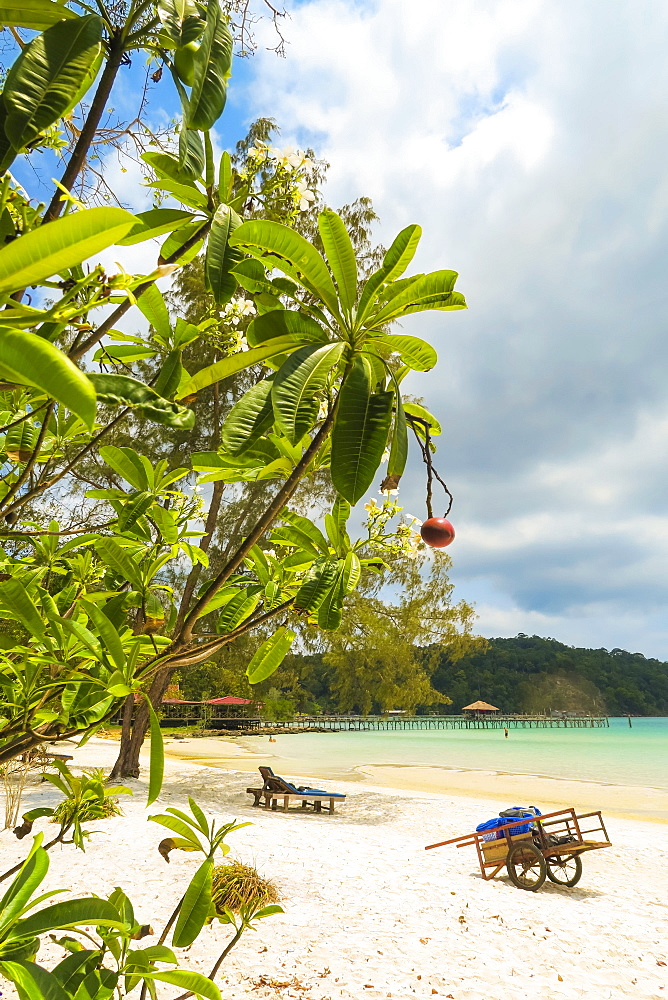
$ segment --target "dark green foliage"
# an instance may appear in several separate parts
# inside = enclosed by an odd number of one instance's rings
[[[564,697],[574,702],[572,710],[598,710],[613,716],[628,714],[659,716],[668,715],[668,663],[646,658],[640,653],[631,653],[617,648],[612,650],[570,647],[553,639],[521,634],[516,637],[491,639],[487,650],[466,655],[454,663],[443,653],[432,677],[432,686],[453,698],[453,704],[446,711],[457,714],[464,705],[481,698],[508,712],[547,710],[561,708],[557,702]],[[535,694],[539,695],[544,704],[536,703]]]

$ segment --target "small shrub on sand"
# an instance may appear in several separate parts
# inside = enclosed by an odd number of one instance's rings
[[[249,903],[261,906],[278,902],[280,898],[278,890],[273,882],[262,877],[254,868],[233,860],[225,864],[217,867],[213,870],[213,885],[212,898],[219,913],[225,908],[238,912],[241,906]]]
[[[76,779],[69,775],[70,781],[69,796],[58,805],[52,817],[51,822],[58,823],[71,823],[75,820],[79,823],[103,819],[122,814],[122,810],[117,800],[109,795],[104,785],[105,775],[102,769],[92,769],[84,772],[81,779]]]

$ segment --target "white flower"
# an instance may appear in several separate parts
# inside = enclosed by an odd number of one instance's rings
[[[315,201],[315,195],[313,191],[309,190],[306,181],[299,181],[296,186],[296,190],[299,197],[299,207],[300,211],[305,211],[309,209],[311,203]]]
[[[392,496],[397,496],[399,491],[398,489],[386,489],[381,491],[380,490],[380,495],[387,496],[387,497]]]
[[[240,311],[242,316],[250,315],[254,315],[256,313],[256,309],[254,303],[250,300],[245,299],[240,301],[239,305]]]
[[[369,502],[364,505],[364,509],[371,513],[379,509],[375,498],[371,498]]]
[[[287,168],[292,167],[300,163],[297,151],[292,146],[288,146],[281,150],[275,147],[270,148],[270,155],[277,161],[278,165]],[[297,161],[296,164],[292,161]]]

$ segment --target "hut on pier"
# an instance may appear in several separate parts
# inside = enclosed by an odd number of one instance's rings
[[[471,713],[470,717],[477,718],[489,718],[491,714],[500,711],[497,707],[480,700],[462,708],[463,713]]]

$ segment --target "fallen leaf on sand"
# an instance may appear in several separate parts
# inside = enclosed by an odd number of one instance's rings
[[[558,975],[558,981],[563,982],[563,977],[560,976],[562,975]]]
[[[421,944],[426,945],[430,940],[430,938],[421,938],[420,941]]]
[[[659,966],[666,966],[667,963],[665,961],[661,960],[657,960],[657,963],[655,963]]]

